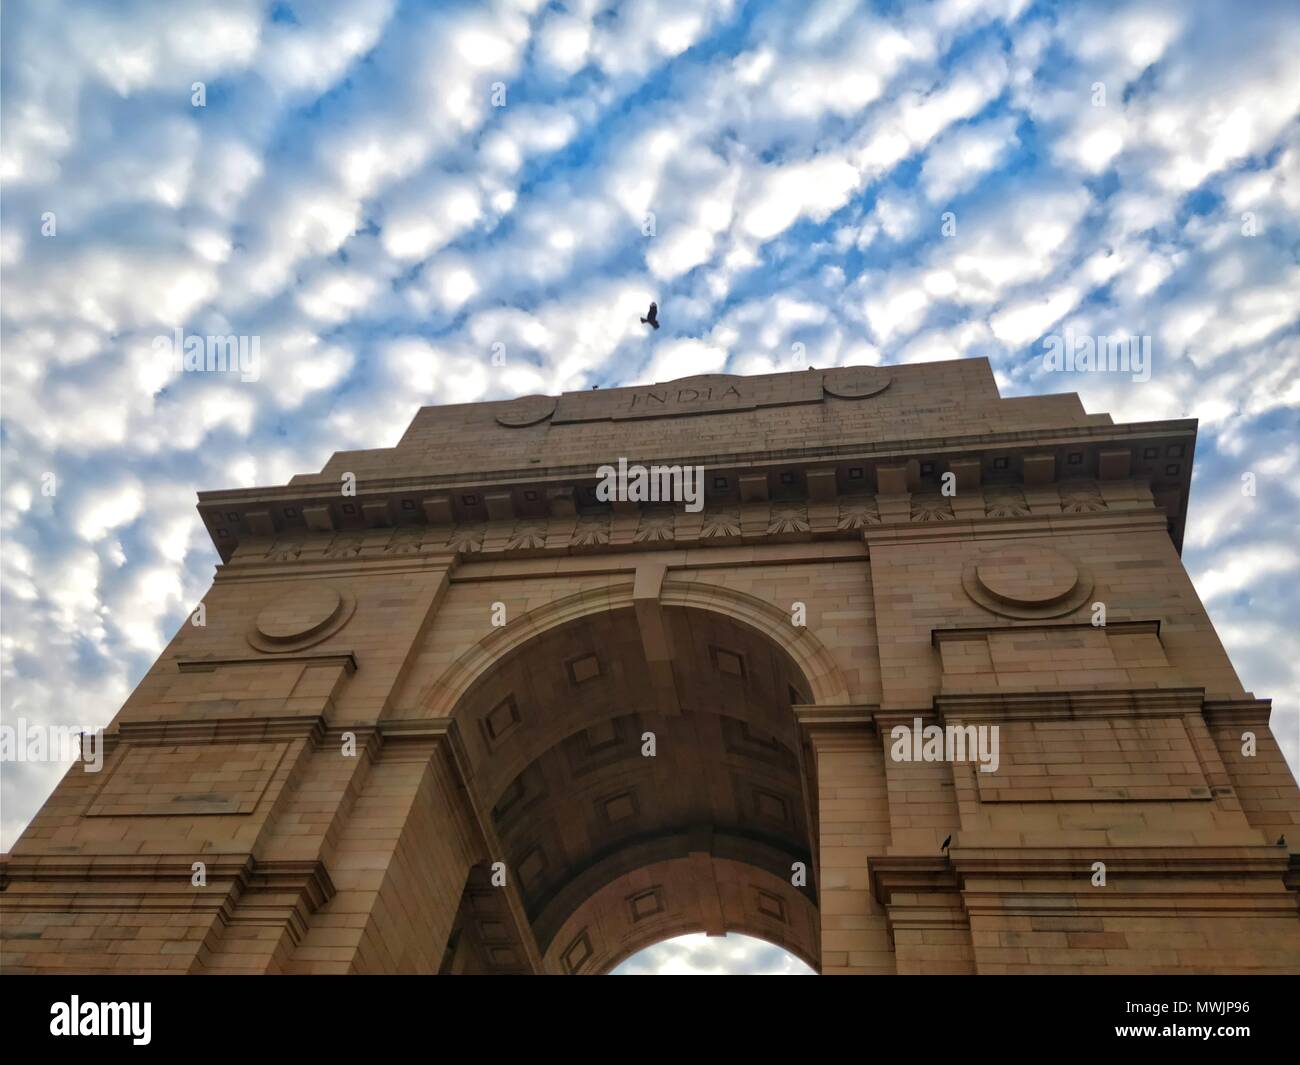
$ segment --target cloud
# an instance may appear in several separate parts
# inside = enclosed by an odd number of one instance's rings
[[[994,169],[1019,143],[1015,134],[1016,120],[1012,115],[982,123],[961,127],[943,137],[931,148],[921,169],[921,181],[928,199],[940,203],[977,184],[985,174]]]
[[[679,936],[643,949],[614,968],[611,975],[814,975],[808,966],[780,948],[753,937],[732,933],[717,938],[698,933]]]

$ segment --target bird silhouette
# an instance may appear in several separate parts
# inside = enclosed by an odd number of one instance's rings
[[[952,840],[952,836],[950,835],[946,837],[941,846],[941,851],[947,851]]]
[[[1276,846],[1282,847],[1286,846],[1286,839],[1283,834],[1276,843]]]
[[[652,302],[649,307],[648,314],[640,319],[642,324],[651,324],[655,330],[660,329],[660,324],[658,320],[658,310],[656,302]]]

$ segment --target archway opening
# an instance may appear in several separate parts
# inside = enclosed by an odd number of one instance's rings
[[[817,975],[816,970],[795,955],[781,947],[756,937],[733,933],[718,937],[696,933],[669,938],[643,948],[614,967],[608,975],[763,975],[786,976]]]
[[[647,638],[647,619],[629,607],[569,622],[532,638],[479,678],[458,703],[455,715],[469,787],[490,839],[493,859],[471,870],[443,967],[443,972],[527,972],[531,955],[547,973],[606,973],[647,946],[689,933],[749,935],[773,943],[817,969],[820,954],[810,789],[791,703],[808,701],[806,679],[775,640],[750,625],[711,611],[679,607],[659,610]]]

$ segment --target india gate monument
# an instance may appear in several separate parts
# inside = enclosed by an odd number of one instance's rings
[[[1180,561],[1196,438],[1194,420],[1118,424],[1067,394],[1002,399],[987,360],[691,378],[663,383],[421,409],[394,448],[344,452],[282,486],[202,492],[198,508],[220,558],[210,590],[104,732],[101,770],[74,764],[0,867],[5,972],[601,974],[646,946],[685,932],[745,933],[782,946],[823,974],[1283,973],[1300,971],[1300,793],[1269,728],[1270,702],[1243,688]]]

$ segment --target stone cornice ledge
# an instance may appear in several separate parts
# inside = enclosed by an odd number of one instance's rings
[[[891,521],[865,526],[861,532],[868,548],[927,541],[965,541],[973,538],[984,540],[1044,536],[1073,531],[1102,532],[1107,530],[1142,531],[1166,533],[1168,518],[1162,511],[1123,510],[1125,511],[1067,514],[1038,513],[1013,518],[965,517],[933,522]]]
[[[1130,717],[1159,717],[1200,713],[1204,702],[1204,688],[1157,688],[1151,689],[1084,690],[1080,691],[979,693],[936,695],[933,704],[939,718],[964,721],[1051,720],[1082,718]]]
[[[306,930],[306,919],[334,896],[335,886],[322,860],[256,859],[250,855],[188,854],[184,855],[142,855],[82,856],[66,855],[0,856],[0,891],[4,891],[5,909],[13,911],[190,913],[196,911],[215,911],[224,922],[286,925],[296,942]],[[209,886],[198,890],[192,886],[193,862],[203,861]],[[22,889],[29,884],[47,885],[29,894]],[[122,884],[133,885],[129,893],[119,889]]]
[[[352,576],[362,566],[370,576],[422,572],[432,569],[453,569],[466,557],[441,545],[426,546],[414,551],[398,555],[377,552],[352,556],[346,558],[302,556],[291,559],[259,558],[242,554],[217,566],[214,580],[228,583],[264,580],[303,579],[309,575],[315,579]],[[320,543],[328,543],[332,538],[349,534],[309,532]],[[269,554],[277,540],[274,536],[248,542],[255,545],[265,544]]]
[[[1202,892],[1186,883],[1187,878],[1224,879],[1252,882],[1245,892],[1209,892],[1205,908],[1218,912],[1240,908],[1234,897],[1249,892],[1251,910],[1259,909],[1261,916],[1295,911],[1295,901],[1286,889],[1300,862],[1281,847],[1259,846],[1084,847],[1066,848],[953,848],[945,855],[884,855],[867,858],[873,896],[884,905],[923,904],[925,896],[962,890],[968,912],[982,899],[979,909],[1005,911],[1004,891],[1014,897],[1013,906],[1026,912],[1049,913],[1064,906],[1061,889],[1077,881],[1079,892],[1066,892],[1068,899],[1095,890],[1100,909],[1121,898],[1131,904],[1135,898],[1149,897],[1153,909],[1169,909],[1167,894],[1123,890],[1124,881],[1170,879],[1172,893],[1202,897]],[[1093,864],[1104,861],[1111,888],[1090,888]],[[1273,898],[1271,904],[1260,904],[1261,895]],[[1070,911],[1078,911],[1077,901],[1070,902]]]
[[[111,736],[119,742],[143,745],[242,743],[262,741],[280,741],[311,738],[317,745],[326,733],[324,718],[318,715],[287,716],[201,719],[172,719],[137,721],[127,720],[119,722],[117,729]]]
[[[1090,876],[1093,863],[1103,860],[1109,877],[1117,871],[1128,877],[1217,877],[1228,876],[1281,877],[1288,865],[1289,855],[1285,849],[1262,844],[1258,846],[1117,846],[1042,848],[1022,847],[1006,848],[952,847],[947,856],[964,889],[972,878],[987,879],[1011,878],[1017,880]]]
[[[1297,900],[1287,881],[1290,856],[1282,847],[1256,846],[1100,847],[1049,849],[954,848],[949,854],[961,888],[964,907],[970,915],[1078,915],[1264,918],[1297,917]],[[1095,863],[1104,862],[1107,886],[1094,888],[1092,881]]]
[[[1204,712],[1207,724],[1212,727],[1220,725],[1229,726],[1246,725],[1264,727],[1268,725],[1272,709],[1271,699],[1257,699],[1248,693],[1246,698],[1229,700],[1207,699],[1204,704]]]
[[[792,706],[792,710],[800,727],[805,730],[856,731],[875,729],[875,717],[879,710],[878,706],[866,704],[836,705],[798,704]]]
[[[1195,438],[1198,423],[1194,418],[1157,421],[1038,427],[959,436],[863,441],[840,445],[678,455],[675,461],[712,467],[747,468],[763,465],[854,461],[873,462],[904,461],[915,456],[956,454],[962,457],[1011,449],[1045,451],[1071,444],[1129,443],[1152,438],[1164,439]],[[418,495],[431,492],[484,491],[499,488],[576,480],[595,483],[594,462],[575,465],[483,470],[467,475],[423,475],[359,480],[356,501],[393,494]],[[199,509],[262,503],[276,504],[309,496],[326,502],[339,499],[339,481],[330,474],[299,474],[287,485],[198,491]]]
[[[1056,631],[1073,629],[1115,632],[1124,635],[1131,635],[1147,633],[1159,636],[1161,621],[1157,619],[1122,621],[1111,622],[1104,626],[1095,626],[1088,622],[1056,621],[1048,620],[1021,623],[1011,622],[1003,625],[931,629],[932,646],[939,647],[943,642],[976,639],[982,640],[989,636],[1029,631]]]
[[[191,658],[174,660],[180,673],[210,672],[222,667],[258,665],[272,665],[288,663],[303,664],[311,666],[340,666],[348,676],[358,669],[354,653],[350,651],[335,651],[314,654],[308,653],[281,653],[268,652],[232,658]]]

